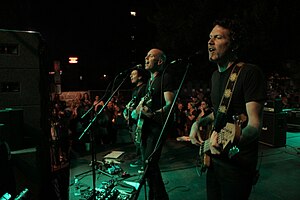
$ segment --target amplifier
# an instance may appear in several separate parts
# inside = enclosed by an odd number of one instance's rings
[[[273,112],[277,113],[282,112],[283,105],[281,97],[279,100],[279,98],[277,99],[271,100],[267,100],[264,105],[264,111],[269,112]]]
[[[287,113],[285,112],[274,113],[270,112],[264,112],[263,115],[263,124],[259,140],[259,142],[273,147],[282,147],[286,145],[286,140],[287,122],[286,117],[287,119]]]

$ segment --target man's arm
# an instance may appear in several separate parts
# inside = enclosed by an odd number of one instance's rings
[[[137,120],[141,112],[143,113],[144,112],[144,108],[147,106],[143,106],[144,102],[143,97],[137,106],[131,113],[131,117],[136,120]]]
[[[242,133],[239,139],[238,147],[244,146],[258,139],[259,135],[262,125],[262,119],[263,103],[255,102],[253,101],[251,102],[246,103],[246,110],[248,118],[248,122],[246,127],[242,129]],[[216,154],[220,153],[217,151],[213,152],[212,150],[219,147],[218,140],[218,133],[214,131],[211,135],[210,139],[211,149],[212,154]]]
[[[175,94],[173,92],[167,91],[165,92],[164,93],[165,105],[161,108],[157,110],[153,111],[149,110],[147,106],[144,106],[142,110],[142,113],[146,116],[150,118],[157,117],[158,117],[160,120],[162,116],[161,115],[163,111],[164,115],[168,113],[170,110],[172,103],[174,99]]]
[[[165,112],[163,113],[168,113],[168,112],[170,109],[175,96],[173,92],[169,91],[165,91],[167,92],[164,92],[164,98],[166,103],[165,104],[163,107],[163,111],[160,109],[156,111],[153,111],[157,113]]]
[[[242,134],[240,137],[239,146],[242,146],[247,144],[258,138],[262,125],[263,105],[263,103],[251,101],[253,102],[250,102],[246,103],[246,109],[248,117],[248,123],[246,127],[242,129]]]
[[[191,128],[189,136],[191,143],[196,145],[200,145],[203,141],[202,141],[200,136],[199,129],[200,126],[204,126],[208,124],[213,122],[214,120],[214,116],[213,112],[211,113],[205,117],[199,119],[194,122]]]

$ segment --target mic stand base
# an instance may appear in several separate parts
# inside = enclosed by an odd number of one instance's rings
[[[99,198],[97,198],[99,193],[99,192],[93,189],[91,192],[91,193],[92,194],[84,199],[91,200],[95,200]]]

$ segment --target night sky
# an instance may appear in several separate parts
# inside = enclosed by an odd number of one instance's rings
[[[151,47],[162,47],[168,55],[170,61],[177,58],[188,58],[196,52],[202,52],[193,57],[193,64],[188,79],[209,79],[212,69],[207,60],[207,53],[206,48],[211,22],[216,18],[223,15],[241,15],[248,24],[254,37],[249,50],[249,61],[259,64],[268,73],[282,69],[283,63],[290,61],[297,66],[300,58],[299,51],[295,49],[299,46],[299,31],[296,31],[300,9],[296,2],[287,0],[268,1],[256,0],[247,2],[234,0],[224,1],[194,0],[152,1],[137,0],[114,2],[97,1],[89,2],[80,2],[72,1],[63,3],[51,1],[36,2],[32,0],[14,1],[5,1],[0,9],[1,15],[0,28],[18,30],[32,30],[40,32],[45,42],[46,50],[45,61],[50,71],[53,67],[53,60],[60,60],[64,74],[70,76],[68,80],[73,81],[73,87],[77,86],[77,74],[82,75],[84,84],[78,89],[104,89],[107,83],[100,78],[106,73],[112,79],[120,72],[139,63],[143,64],[146,53]],[[78,65],[68,65],[68,56],[79,56],[79,61]],[[138,13],[136,17],[129,16],[132,9]],[[173,69],[181,72],[185,69],[185,64],[178,69]],[[133,34],[136,40],[130,39]],[[283,68],[283,72],[290,71]]]

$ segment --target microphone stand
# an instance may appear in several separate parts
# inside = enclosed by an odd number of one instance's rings
[[[102,107],[95,115],[83,132],[78,139],[81,140],[81,139],[86,133],[88,130],[90,133],[90,141],[92,156],[92,181],[93,183],[92,196],[87,199],[92,199],[96,200],[96,173],[95,169],[96,155],[94,144],[95,144],[93,131],[89,131],[90,128],[96,120],[98,116],[104,109],[115,94],[123,84],[127,78],[129,74],[126,75],[126,76],[118,86],[112,93],[111,95],[106,102]]]
[[[81,120],[82,119],[95,108],[95,105],[94,104],[81,116]],[[108,88],[112,82],[110,82],[107,87],[104,95],[100,100],[98,100],[97,104],[101,102],[102,100],[106,95]]]
[[[152,161],[152,158],[155,153],[161,144],[161,139],[164,132],[166,128],[167,124],[168,121],[173,110],[177,100],[182,87],[189,69],[191,64],[190,62],[189,62],[186,67],[186,69],[180,84],[178,88],[170,109],[168,113],[167,117],[165,121],[159,137],[155,147],[154,150],[145,161],[145,167],[144,172],[139,182],[139,184],[138,188],[134,194],[132,200],[137,200],[142,186],[146,187],[145,183],[146,179],[146,176],[148,168],[149,163]]]

